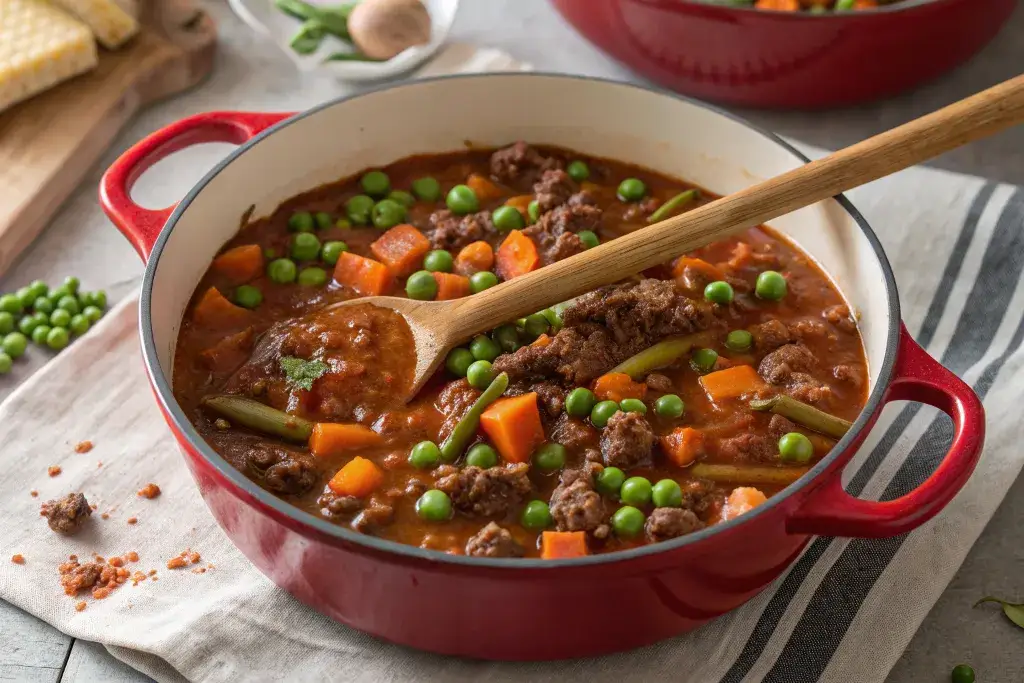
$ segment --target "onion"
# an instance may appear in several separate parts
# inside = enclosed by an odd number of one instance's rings
[[[371,59],[388,60],[410,47],[428,43],[431,35],[431,22],[429,14],[420,0],[363,0],[353,9],[348,21],[348,27],[352,40],[360,52]]]

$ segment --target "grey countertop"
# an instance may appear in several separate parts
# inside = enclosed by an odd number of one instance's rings
[[[344,86],[322,76],[297,76],[285,58],[256,38],[220,1],[207,0],[205,6],[220,24],[221,46],[214,75],[198,89],[142,113],[90,174],[42,236],[0,283],[0,291],[11,290],[37,277],[53,281],[73,272],[90,288],[106,288],[114,301],[135,288],[143,268],[129,246],[112,228],[96,204],[96,186],[102,170],[125,149],[150,131],[188,114],[214,109],[298,110],[345,92]],[[891,683],[947,682],[952,665],[963,660],[974,665],[984,683],[1011,683],[985,678],[985,668],[1010,672],[1015,662],[1024,668],[1024,635],[1005,619],[969,610],[976,597],[992,593],[1024,597],[1024,548],[1018,534],[1024,514],[1024,477],[1017,481],[887,680]],[[1021,72],[1024,63],[1024,7],[1019,6],[1009,24],[992,44],[957,71],[910,93],[879,103],[835,111],[806,113],[746,111],[740,113],[780,133],[824,148],[837,148],[903,122]],[[452,34],[454,40],[498,47],[540,69],[641,81],[578,37],[543,0],[473,0],[464,2]],[[73,639],[0,600],[0,680],[137,682],[147,679],[109,656],[101,646]],[[1024,185],[1024,126],[951,153],[935,161],[936,166]],[[208,145],[183,152],[154,167],[138,184],[135,197],[146,206],[164,206],[178,198],[228,149],[228,145]],[[50,358],[47,354],[35,348],[0,383],[0,400]]]

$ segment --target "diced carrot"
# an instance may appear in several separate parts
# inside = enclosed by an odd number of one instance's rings
[[[496,256],[496,270],[499,276],[507,280],[532,271],[539,266],[540,260],[536,246],[530,238],[517,230],[512,230],[500,246]]]
[[[454,263],[454,271],[460,275],[469,276],[478,272],[491,270],[494,263],[494,251],[490,244],[483,240],[469,243],[459,251]]]
[[[546,346],[551,343],[552,339],[547,333],[543,333],[534,340],[530,345],[534,347],[542,347]]]
[[[692,427],[679,427],[659,439],[662,449],[671,461],[678,466],[685,467],[693,463],[703,450],[703,435],[701,431]]]
[[[193,318],[196,323],[206,327],[223,329],[224,328],[235,328],[250,324],[252,316],[250,311],[232,303],[226,298],[214,287],[210,287],[203,295],[197,303],[193,311]]]
[[[759,9],[782,11],[799,11],[801,8],[798,0],[756,0],[755,7]]]
[[[384,263],[348,252],[342,252],[339,257],[334,270],[334,280],[340,284],[346,285],[360,294],[366,296],[380,295],[388,292],[394,284],[394,275]]]
[[[518,396],[500,399],[491,404],[481,415],[480,424],[482,429],[504,460],[515,463],[527,462],[537,445],[543,442],[544,434],[539,412],[536,393],[531,392]]]
[[[201,352],[200,356],[211,369],[231,372],[242,365],[249,356],[255,336],[255,328],[251,326],[235,334],[220,338],[214,345]]]
[[[854,10],[871,9],[879,7],[877,0],[855,0],[853,7]]]
[[[751,510],[757,506],[765,502],[768,498],[759,489],[751,487],[738,487],[733,490],[727,498],[722,510],[721,516],[723,521],[735,518]]]
[[[594,386],[594,392],[599,400],[611,400],[619,402],[627,398],[642,399],[646,396],[647,387],[645,383],[636,382],[626,373],[613,372],[603,375],[596,380]]]
[[[361,498],[369,495],[384,481],[384,473],[378,466],[368,459],[356,456],[338,471],[328,483],[329,488],[336,494],[340,496],[352,496]]]
[[[309,441],[310,452],[317,457],[325,457],[343,455],[349,452],[382,443],[382,437],[377,433],[364,425],[352,423],[316,423]]]
[[[529,205],[534,199],[534,195],[519,195],[508,198],[505,203],[506,206],[510,206],[517,209],[523,217],[524,219],[528,220],[528,209]]]
[[[456,299],[470,295],[470,283],[469,278],[458,274],[439,272],[433,272],[432,274],[437,284],[437,291],[436,300],[443,300]]]
[[[751,365],[738,365],[701,376],[699,380],[704,391],[711,400],[716,402],[750,393],[764,386],[763,381]]]
[[[388,230],[369,246],[371,251],[376,258],[387,266],[396,277],[402,277],[410,275],[421,267],[425,255],[430,249],[430,242],[427,237],[412,225],[402,224]]]
[[[566,559],[587,556],[586,532],[580,531],[566,532],[548,531],[542,532],[541,555],[542,559]]]
[[[677,279],[681,277],[687,268],[694,269],[712,281],[724,280],[725,276],[723,272],[713,265],[702,259],[684,256],[679,258],[673,263],[672,276]]]
[[[501,189],[491,181],[482,175],[476,174],[471,174],[468,178],[466,184],[472,189],[479,200],[484,200],[497,198],[502,195]]]
[[[231,279],[233,283],[240,284],[250,281],[262,273],[264,262],[262,249],[259,245],[253,244],[232,248],[214,259],[212,266],[219,273]]]

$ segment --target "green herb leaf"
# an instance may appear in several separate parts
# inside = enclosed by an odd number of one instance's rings
[[[975,607],[983,603],[992,602],[1000,604],[1004,613],[1008,619],[1019,627],[1024,628],[1024,603],[1011,603],[995,597],[987,596],[978,601],[974,606]]]
[[[300,388],[307,390],[311,390],[314,381],[327,372],[329,366],[321,361],[308,361],[300,358],[288,356],[280,358],[280,365],[291,383]]]

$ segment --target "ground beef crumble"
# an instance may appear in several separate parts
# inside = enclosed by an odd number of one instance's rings
[[[689,509],[679,508],[669,508],[663,507],[655,509],[647,519],[645,525],[645,531],[648,539],[653,542],[659,542],[691,533],[704,527],[704,523]]]
[[[602,497],[594,488],[594,478],[603,467],[593,463],[587,463],[581,468],[562,471],[559,484],[552,493],[549,504],[550,510],[558,531],[588,531],[598,538],[608,537],[609,528],[606,522],[607,514]]]
[[[601,434],[600,446],[604,464],[625,469],[641,466],[650,463],[655,438],[652,428],[645,418],[638,413],[621,411],[614,414],[608,421]]]
[[[525,553],[524,548],[517,543],[509,531],[491,521],[467,541],[465,551],[467,555],[481,557],[522,557]]]
[[[71,493],[64,497],[48,501],[41,506],[40,515],[46,517],[48,524],[53,531],[66,535],[71,535],[77,532],[93,512],[83,493]]]
[[[504,516],[519,504],[533,489],[528,477],[529,466],[523,462],[506,466],[497,466],[487,469],[471,466],[440,477],[434,486],[449,495],[455,508],[464,513],[483,516]]]
[[[58,572],[60,576],[60,583],[66,594],[73,597],[82,592],[89,591],[95,599],[103,599],[129,579],[130,571],[122,565],[133,555],[137,560],[137,554],[130,553],[124,557],[113,557],[106,561],[97,555],[92,562],[80,563],[77,555],[70,555],[68,562],[58,565]]]
[[[490,157],[490,170],[492,175],[501,182],[515,186],[521,187],[525,184],[532,184],[543,171],[562,167],[562,162],[556,158],[543,155],[537,150],[523,141],[519,141],[510,146],[496,151]]]
[[[489,234],[496,232],[489,212],[485,211],[459,217],[446,208],[432,213],[429,219],[431,229],[426,233],[434,249],[443,249],[456,252],[468,244],[483,239]]]

